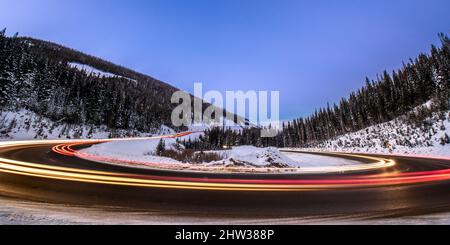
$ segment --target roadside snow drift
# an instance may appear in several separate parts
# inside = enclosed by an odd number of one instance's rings
[[[259,148],[252,146],[237,146],[230,150],[220,151],[215,152],[223,155],[225,159],[221,161],[210,163],[208,165],[238,166],[249,167],[268,167],[281,168],[298,167],[298,163],[287,157],[277,149],[272,147],[266,148]]]

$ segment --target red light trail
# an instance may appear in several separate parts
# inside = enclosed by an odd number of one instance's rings
[[[427,183],[432,182],[450,180],[450,169],[415,172],[400,172],[394,171],[378,174],[366,174],[362,173],[349,175],[330,174],[316,175],[305,179],[303,174],[293,175],[286,179],[279,176],[275,179],[268,174],[266,178],[246,178],[241,175],[224,178],[210,176],[212,178],[165,176],[138,174],[116,173],[101,171],[84,170],[73,167],[59,167],[43,164],[32,163],[0,158],[0,172],[4,172],[37,177],[73,181],[118,185],[148,187],[153,188],[189,189],[198,190],[247,191],[267,192],[280,191],[286,192],[356,188],[368,188]],[[78,157],[101,162],[114,160],[97,156],[89,156],[80,152],[74,148],[81,146],[113,141],[109,139],[104,140],[58,141],[39,141],[5,142],[0,144],[0,148],[16,146],[22,146],[50,144],[55,145],[52,149],[55,153],[69,157]],[[372,165],[378,170],[394,166],[395,162],[384,157],[378,157],[350,154],[336,154],[337,157],[346,155],[363,159],[377,161],[377,165]],[[189,135],[189,132],[175,135],[154,137],[151,139],[164,138],[174,138]],[[129,164],[138,163],[129,161]],[[207,175],[208,171],[203,173]]]

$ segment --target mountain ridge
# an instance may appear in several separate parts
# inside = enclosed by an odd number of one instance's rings
[[[114,137],[142,135],[159,132],[162,126],[168,126],[178,131],[184,129],[171,126],[171,114],[176,105],[171,103],[172,94],[179,90],[173,86],[149,76],[124,67],[94,56],[51,42],[28,37],[6,37],[5,30],[0,32],[0,111],[3,117],[0,121],[0,131],[4,132],[3,136],[9,137],[13,125],[18,122],[30,123],[41,117],[46,119],[34,126],[26,125],[17,126],[24,135],[23,128],[34,132],[25,134],[35,134],[35,138],[46,138],[41,132],[48,132],[52,128],[72,128],[64,131],[60,137],[77,137],[86,134],[85,129],[101,129],[103,133],[111,132],[110,136]],[[94,73],[72,65],[78,63],[92,67],[102,72]],[[10,117],[15,113],[19,118]],[[106,73],[112,73],[106,77]]]
[[[116,64],[105,59],[92,55],[86,53],[51,41],[38,39],[37,38],[29,37],[23,36],[25,37],[17,37],[17,39],[26,42],[38,45],[45,50],[48,55],[53,55],[64,61],[69,62],[74,62],[88,65],[103,71],[112,73],[120,76],[127,77],[139,81],[145,81],[159,83],[163,86],[177,91],[178,89],[174,86],[153,77],[118,64]]]

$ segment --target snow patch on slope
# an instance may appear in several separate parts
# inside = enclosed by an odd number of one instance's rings
[[[236,123],[231,120],[221,118],[220,122],[202,123],[194,123],[189,126],[188,127],[189,131],[196,132],[201,131],[205,131],[212,128],[219,127],[238,132],[243,130],[242,129],[247,126],[243,126]]]
[[[75,68],[81,71],[85,71],[88,74],[90,74],[102,77],[110,78],[114,77],[123,78],[131,81],[136,83],[137,81],[133,79],[125,77],[107,72],[99,70],[95,68],[85,64],[81,64],[74,62],[69,62],[68,65],[73,68]]]

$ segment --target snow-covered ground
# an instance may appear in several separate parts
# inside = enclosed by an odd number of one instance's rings
[[[175,133],[173,130],[165,126],[161,126],[161,128],[152,132],[141,132],[133,130],[116,130],[114,133],[105,126],[73,125],[56,122],[44,117],[39,116],[31,111],[25,110],[19,110],[17,111],[0,111],[0,141],[11,140],[53,139],[71,139],[86,138],[101,139],[113,137],[142,137],[150,135],[162,135]]]
[[[289,152],[283,152],[276,148],[271,147],[265,148],[259,148],[252,146],[237,146],[230,149],[215,151],[204,152],[207,153],[214,153],[222,158],[222,160],[194,164],[181,162],[170,158],[157,156],[155,152],[160,139],[146,139],[140,140],[114,141],[95,145],[80,151],[77,156],[83,158],[104,163],[141,168],[199,171],[226,172],[300,172],[334,172],[360,170],[361,167],[374,168],[382,167],[378,163],[370,164],[363,164],[360,162],[341,158]],[[177,139],[168,138],[164,139],[166,150],[171,150],[178,151],[183,150],[183,146],[177,143]],[[178,140],[183,141],[183,136]]]
[[[295,161],[289,158],[282,153],[277,149],[272,147],[266,148],[259,148],[252,146],[236,146],[229,150],[219,151],[215,151],[215,152],[224,156],[224,160],[214,162],[207,164],[212,166],[216,165],[231,166],[241,165],[245,167],[279,167],[294,168],[300,166],[300,162]]]
[[[117,162],[122,162],[126,165],[126,162],[139,163],[149,163],[174,164],[184,164],[174,159],[164,157],[156,156],[156,148],[159,142],[159,139],[147,139],[145,140],[115,141],[94,145],[88,148],[81,151],[81,154],[85,154],[95,156],[106,158],[113,160],[117,160]],[[167,138],[169,139],[164,139],[166,147],[166,149],[174,149],[174,145],[176,144],[176,140],[171,138]]]
[[[362,164],[360,162],[342,158],[330,157],[318,155],[299,153],[287,152],[283,152],[284,155],[289,158],[294,162],[294,166],[305,167],[316,167],[321,166],[319,167],[346,166]]]
[[[429,126],[418,126],[407,123],[401,118],[385,123],[373,126],[354,133],[346,134],[335,139],[326,141],[313,148],[302,149],[304,150],[315,151],[365,153],[398,154],[430,155],[435,156],[450,156],[450,144],[441,144],[446,135],[450,136],[450,112],[445,112],[443,118],[436,113],[432,117],[425,119]]]
[[[190,164],[180,162],[170,158],[156,156],[156,148],[160,139],[147,139],[145,140],[115,141],[95,145],[80,152],[79,156],[85,158],[91,156],[100,157],[104,159],[110,160],[114,163],[120,163],[143,167],[160,167],[164,164],[173,165],[172,167],[179,166],[183,168],[188,168]],[[220,151],[210,151],[222,156],[223,160],[202,164],[206,167],[213,167],[217,166],[224,167],[295,167],[299,167],[299,163],[287,157],[276,148],[258,148],[251,146],[239,146],[232,149]],[[176,139],[168,138],[164,140],[166,149],[177,150],[183,147],[176,143]],[[195,164],[195,168],[199,167],[199,164]],[[182,136],[179,140],[185,140]],[[184,136],[188,138],[193,136]]]
[[[200,123],[194,123],[189,126],[188,127],[188,131],[196,132],[205,131],[212,128],[217,127],[223,127],[229,130],[236,131],[241,131],[245,126],[240,125],[232,121],[222,117],[219,121],[220,122]]]

